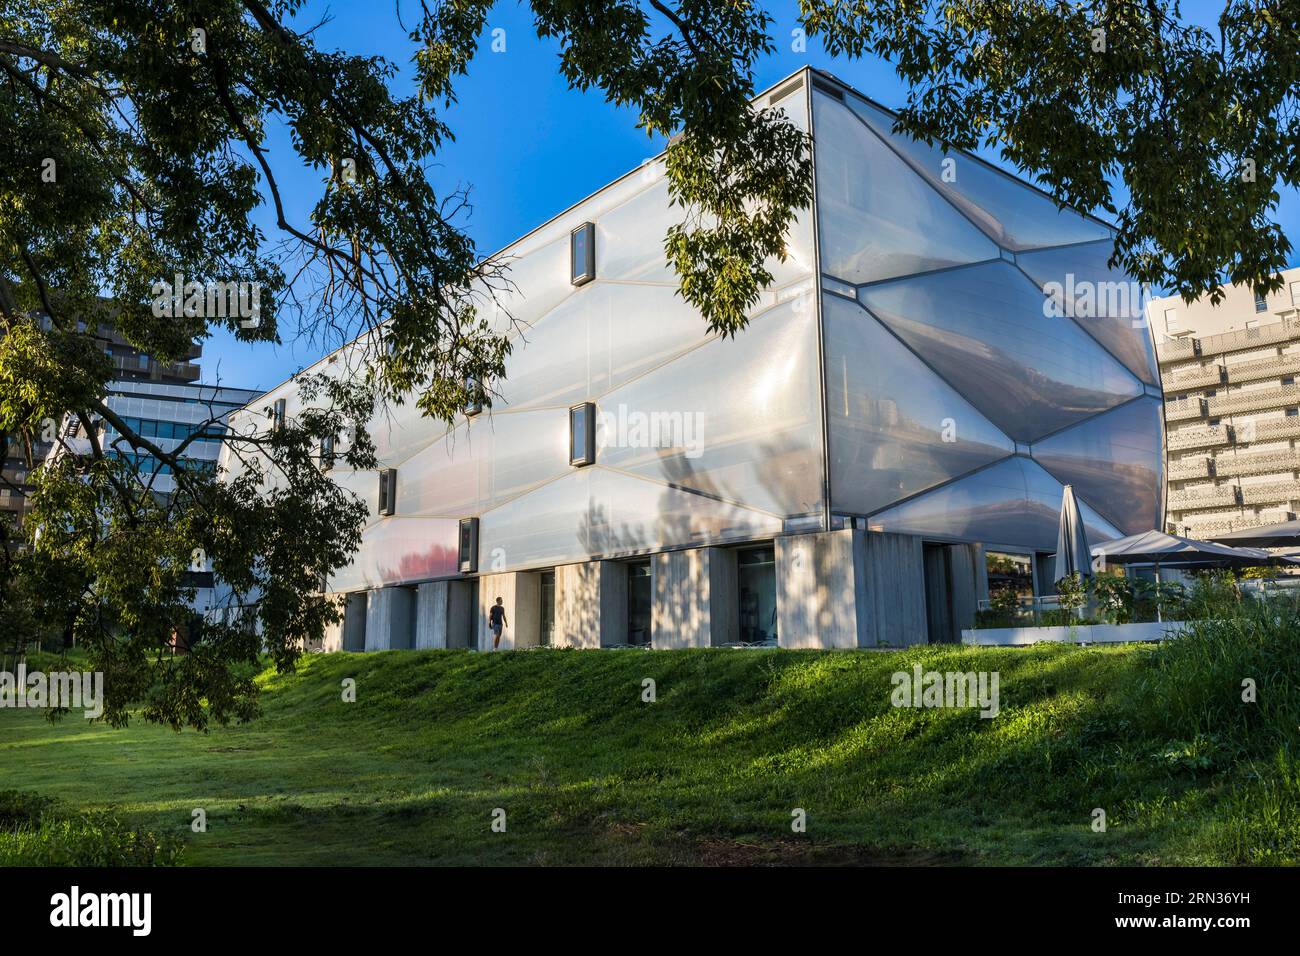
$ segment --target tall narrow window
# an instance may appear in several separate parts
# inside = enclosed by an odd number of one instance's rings
[[[588,402],[570,407],[570,464],[574,466],[583,466],[593,464],[595,457],[595,404]]]
[[[380,470],[379,477],[379,515],[390,516],[395,513],[396,491],[396,468],[389,468]]]
[[[1267,301],[1265,296],[1257,293],[1255,296],[1255,311],[1258,313],[1267,311]]]
[[[594,224],[588,222],[574,229],[571,234],[571,284],[582,285],[595,278],[595,239]]]
[[[1173,334],[1179,331],[1179,326],[1178,313],[1176,308],[1164,309],[1164,318],[1167,334]]]
[[[472,376],[467,376],[465,380],[465,389],[468,396],[467,403],[464,410],[466,415],[470,417],[480,414],[483,409],[482,403],[477,399],[478,386],[478,382],[476,378]]]
[[[287,399],[282,398],[275,400],[273,407],[272,420],[272,425],[273,431],[278,431],[284,427],[286,418]]]
[[[1300,306],[1300,281],[1292,281],[1289,285],[1291,304],[1294,306]]]
[[[460,519],[459,529],[458,566],[461,573],[474,573],[477,569],[479,519],[475,517]]]
[[[335,436],[331,435],[327,435],[322,437],[320,445],[320,462],[322,470],[329,470],[333,468],[335,460]]]

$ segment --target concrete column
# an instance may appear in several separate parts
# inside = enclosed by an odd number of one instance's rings
[[[782,647],[827,649],[910,645],[927,641],[924,571],[920,538],[910,536],[846,529],[837,531],[781,537],[775,543],[779,643]]]
[[[376,589],[369,592],[367,614],[365,647],[367,651],[376,651],[412,648],[414,640],[415,593],[413,588],[393,586]]]
[[[353,652],[364,651],[366,647],[366,632],[368,601],[367,592],[355,592],[346,595],[343,626],[343,650]]]
[[[438,581],[421,584],[416,588],[415,645],[416,649],[445,649],[448,645],[448,613],[449,581]]]
[[[718,646],[738,642],[739,597],[736,554],[734,550],[710,547],[656,554],[653,559],[652,647],[660,649]]]
[[[475,596],[476,580],[451,580],[446,582],[447,590],[446,647],[463,649],[478,646],[471,640],[476,637],[475,630],[477,611]]]
[[[343,650],[344,644],[344,632],[346,621],[346,609],[347,595],[336,594],[330,596],[332,601],[336,604],[344,616],[334,623],[326,625],[322,637],[320,648],[322,652],[330,653]]]
[[[625,643],[627,638],[627,567],[615,561],[593,561],[579,564],[558,566],[555,570],[556,607],[553,645],[559,647],[591,648]]]
[[[493,636],[490,629],[490,609],[501,596],[507,623],[504,627],[499,650],[540,646],[540,575],[535,572],[505,572],[482,575],[479,580],[478,593],[478,621],[479,649],[492,650]]]

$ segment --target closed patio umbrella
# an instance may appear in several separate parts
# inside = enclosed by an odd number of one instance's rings
[[[1054,581],[1060,581],[1077,572],[1085,578],[1092,575],[1092,559],[1086,532],[1072,486],[1065,485],[1060,515],[1055,560]]]

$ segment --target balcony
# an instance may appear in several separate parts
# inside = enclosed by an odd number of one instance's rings
[[[1283,438],[1300,437],[1300,416],[1291,416],[1283,418],[1263,421],[1248,422],[1233,428],[1234,432],[1239,433],[1236,440],[1243,441],[1263,441]],[[1244,433],[1248,432],[1252,436],[1248,439]]]
[[[1166,402],[1165,408],[1166,421],[1171,422],[1207,417],[1206,400],[1197,398],[1185,398]]]
[[[1201,355],[1215,355],[1259,347],[1265,345],[1289,341],[1300,337],[1300,323],[1288,320],[1278,322],[1263,326],[1206,337],[1199,340]]]
[[[1168,500],[1168,509],[1179,511],[1231,506],[1240,504],[1237,485],[1225,485],[1220,487],[1171,491]]]
[[[1199,355],[1201,351],[1198,340],[1193,337],[1168,338],[1157,344],[1157,355],[1159,364],[1165,364],[1182,361],[1186,361]]]
[[[1167,478],[1171,481],[1177,481],[1211,477],[1215,475],[1214,467],[1215,463],[1214,459],[1204,456],[1197,456],[1169,462]]]
[[[194,382],[200,378],[200,366],[190,362],[180,362],[164,364],[151,360],[142,366],[138,356],[113,356],[113,365],[119,372],[132,373],[131,377],[148,376],[150,380],[157,381],[161,379],[180,380],[184,382]]]
[[[1210,416],[1218,416],[1248,411],[1273,409],[1296,405],[1300,405],[1300,386],[1293,384],[1249,391],[1240,391],[1204,400]]]
[[[1234,384],[1300,374],[1300,355],[1285,355],[1274,358],[1227,366],[1227,381]]]
[[[1216,364],[1208,367],[1200,367],[1177,371],[1165,376],[1163,380],[1163,385],[1166,392],[1179,391],[1221,385],[1225,380],[1225,366]]]
[[[1250,529],[1287,521],[1295,520],[1295,513],[1287,511],[1278,511],[1246,516],[1238,514],[1230,517],[1222,515],[1205,515],[1201,521],[1194,515],[1178,521],[1171,521],[1167,523],[1173,534],[1181,534],[1190,530],[1190,535],[1203,540],[1230,532]]]
[[[1173,451],[1212,447],[1229,443],[1232,439],[1232,432],[1228,426],[1218,425],[1199,428],[1191,428],[1175,432],[1169,432],[1167,439],[1167,449]]]
[[[1214,460],[1215,472],[1221,476],[1245,476],[1290,471],[1300,468],[1300,450],[1292,449],[1248,454],[1222,456]]]
[[[1300,499],[1300,481],[1290,481],[1286,482],[1272,482],[1254,485],[1242,486],[1241,490],[1243,502],[1250,504],[1278,504]]]

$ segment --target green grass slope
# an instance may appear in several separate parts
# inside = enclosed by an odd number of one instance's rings
[[[72,717],[51,725],[37,712],[0,710],[0,787],[34,791],[78,812],[107,813],[129,825],[184,840],[187,864],[888,863],[946,864],[1293,863],[1300,858],[1294,659],[1270,664],[1277,642],[1224,654],[1188,639],[1182,649],[1037,647],[1029,649],[923,648],[905,652],[681,651],[399,652],[310,656],[294,675],[262,675],[264,715],[252,723],[195,735],[136,723],[120,731]],[[891,675],[920,663],[926,671],[998,671],[1002,713],[985,720],[973,709],[902,709],[891,706]],[[1240,703],[1240,669],[1271,667],[1258,675],[1270,694],[1285,685],[1284,704]],[[806,812],[806,833],[791,832],[795,809]],[[207,832],[190,829],[196,808],[206,812]],[[343,702],[342,683],[356,681],[356,703]],[[1095,807],[1106,811],[1106,832],[1093,829]],[[505,810],[505,832],[491,828],[495,809]],[[646,678],[655,681],[656,701],[642,701]]]

